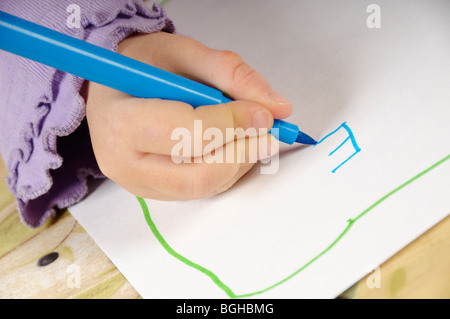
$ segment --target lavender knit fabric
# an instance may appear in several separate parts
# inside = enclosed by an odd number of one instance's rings
[[[0,50],[0,147],[2,156],[8,170],[7,185],[15,196],[22,223],[32,228],[40,226],[59,209],[69,207],[82,199],[88,193],[88,179],[104,177],[98,168],[92,148],[85,118],[85,102],[81,94],[84,80],[78,77]],[[174,26],[159,5],[150,6],[140,0],[40,0],[0,0],[0,10],[39,24],[110,50],[116,50],[119,42],[126,37],[136,32],[149,33],[158,31],[175,32]],[[71,13],[67,11],[68,6],[73,3],[79,5],[81,15],[80,28],[70,28],[67,24],[67,19]]]

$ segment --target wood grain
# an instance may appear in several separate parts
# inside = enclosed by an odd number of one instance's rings
[[[90,237],[67,210],[63,212],[38,229],[29,229],[21,223],[15,204],[14,198],[6,188],[6,184],[3,178],[0,184],[0,298],[94,298],[98,299],[109,298],[139,298],[139,295]],[[52,252],[57,252],[59,256],[55,261],[43,267],[39,267],[37,263],[40,258]],[[5,176],[6,170],[3,163],[0,164],[1,177]]]
[[[391,299],[395,298],[402,299],[435,298],[446,299],[450,298],[450,217],[448,217],[429,230],[398,253],[381,266],[379,275],[380,281],[380,287],[376,288],[373,284],[374,272],[370,274],[358,282],[350,291],[346,292],[351,298],[368,299],[382,298]]]
[[[8,190],[3,177],[0,186],[0,298],[40,298],[44,299],[57,298],[72,298],[93,299],[122,298],[132,299],[141,297],[67,210],[57,216],[38,229],[29,229],[21,223],[12,194]],[[370,274],[343,293],[339,298],[450,298],[450,217],[448,217],[405,248],[380,267],[380,288],[369,288]],[[43,257],[54,252],[58,253],[58,258],[45,266],[38,266],[38,261]],[[4,164],[0,160],[0,176],[4,177],[7,173]]]

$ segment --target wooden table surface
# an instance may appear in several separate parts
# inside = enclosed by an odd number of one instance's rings
[[[29,229],[22,224],[19,218],[13,196],[7,189],[4,179],[6,172],[3,162],[0,161],[0,243],[0,298],[94,298],[98,299],[109,298],[139,298],[141,297],[67,210],[57,216],[38,229]],[[340,298],[450,298],[450,216],[442,221],[395,255],[379,267],[379,287],[373,285],[374,273],[356,283],[341,295]]]

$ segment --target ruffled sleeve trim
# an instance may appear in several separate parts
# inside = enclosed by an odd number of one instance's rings
[[[18,209],[23,223],[32,228],[41,226],[47,219],[55,214],[55,208],[65,208],[76,203],[88,193],[87,180],[88,176],[103,177],[95,163],[92,167],[84,166],[72,168],[76,171],[77,181],[67,186],[67,190],[55,190],[55,198],[50,198],[54,185],[54,171],[60,169],[65,160],[57,150],[57,139],[71,134],[78,128],[85,117],[85,102],[80,93],[84,80],[78,77],[50,68],[32,63],[32,67],[28,71],[33,72],[34,68],[43,68],[47,70],[47,76],[43,83],[46,83],[43,93],[34,103],[32,120],[24,124],[18,147],[10,152],[7,164],[8,174],[7,183],[9,188],[17,198]],[[58,30],[115,52],[120,41],[134,33],[150,33],[158,31],[162,31],[174,33],[175,29],[172,21],[168,19],[162,7],[155,4],[151,7],[147,7],[142,1],[136,0],[123,1],[121,6],[117,7],[117,1],[90,1],[90,7],[81,17],[81,28],[76,30],[68,29],[64,26],[62,30]],[[54,19],[50,14],[42,18],[42,25],[52,25]]]

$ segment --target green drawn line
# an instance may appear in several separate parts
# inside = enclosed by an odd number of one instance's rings
[[[171,255],[187,265],[194,268],[208,276],[220,288],[226,292],[229,297],[235,297],[235,295],[230,288],[223,283],[213,272],[195,263],[184,257],[171,248],[165,240],[160,233],[152,220],[147,206],[145,202],[142,198],[138,197],[137,198],[141,206],[146,220],[152,232],[166,251]]]
[[[274,284],[262,290],[250,293],[239,295],[237,295],[226,285],[211,271],[195,263],[184,257],[171,248],[160,233],[151,218],[148,207],[143,199],[137,196],[137,198],[141,206],[146,220],[152,232],[159,242],[168,253],[177,259],[189,266],[194,268],[208,276],[211,280],[231,298],[242,298],[249,297],[266,292],[278,286],[292,278],[305,269],[335,246],[357,221],[384,201],[411,183],[446,161],[450,159],[450,154],[445,157],[388,193],[378,200],[365,210],[354,218],[347,221],[348,225],[344,230],[332,243],[316,256],[289,276]]]

